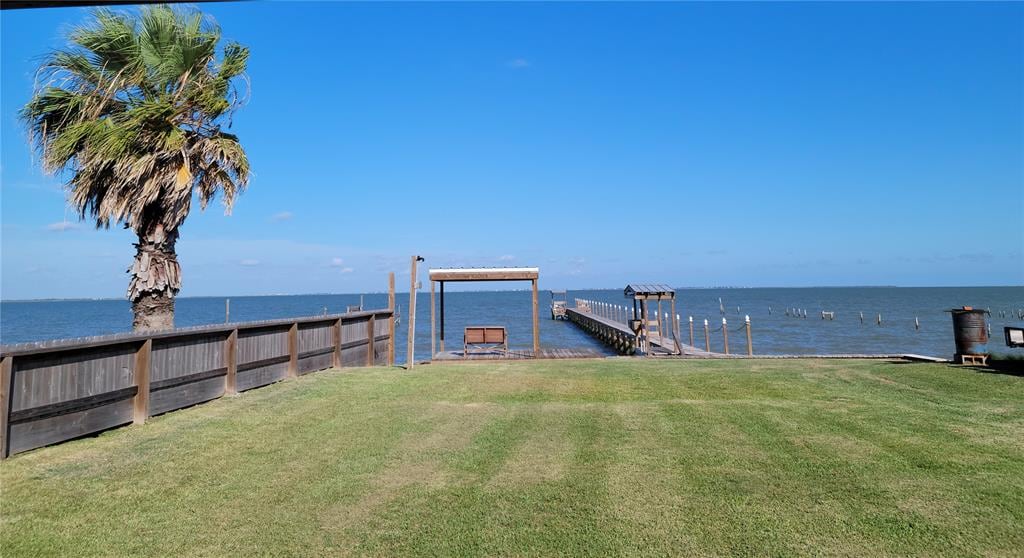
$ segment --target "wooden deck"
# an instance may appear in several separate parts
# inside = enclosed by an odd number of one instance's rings
[[[657,334],[651,334],[649,341],[651,345],[651,353],[655,356],[680,356],[676,354],[676,345],[674,340],[668,337],[663,337]],[[682,356],[689,356],[712,357],[727,356],[721,353],[709,352],[687,344],[680,342],[679,345],[682,351]]]
[[[530,349],[512,349],[505,353],[497,351],[471,353],[465,356],[461,350],[440,352],[434,355],[433,361],[469,361],[492,360],[520,360],[543,359],[569,359],[604,358],[613,355],[596,349],[586,348],[543,348],[537,352]]]

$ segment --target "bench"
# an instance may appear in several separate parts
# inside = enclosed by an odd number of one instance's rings
[[[467,326],[464,331],[464,356],[476,352],[481,352],[485,353],[497,350],[505,355],[508,351],[508,346],[506,329],[502,326]]]

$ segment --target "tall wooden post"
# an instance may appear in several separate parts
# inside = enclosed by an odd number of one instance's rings
[[[747,356],[753,356],[752,346],[751,325],[749,315],[745,315],[745,324],[747,347]]]
[[[375,314],[371,314],[368,319],[367,324],[367,335],[368,341],[367,350],[366,365],[370,367],[374,366],[376,361],[375,346],[375,340],[376,336],[375,329]]]
[[[436,324],[435,311],[436,307],[435,294],[435,283],[432,279],[430,282],[430,326],[431,348],[431,360],[437,354],[436,339]]]
[[[225,301],[225,323],[230,323],[230,300],[228,297]]]
[[[4,356],[0,362],[0,459],[5,459],[9,454],[9,440],[8,436],[9,416],[11,408],[12,392],[13,366],[13,357],[9,356]]]
[[[421,258],[418,256],[411,256],[410,284],[408,328],[407,347],[407,368],[411,369],[414,365],[415,322],[416,310],[416,287],[417,263]]]
[[[694,328],[693,320],[692,316],[689,316],[689,342],[690,346],[695,347]]]
[[[333,347],[332,356],[332,366],[339,369],[342,365],[341,360],[341,341],[342,319],[338,318],[332,327],[332,343]]]
[[[395,276],[394,272],[389,272],[388,295],[388,307],[391,311],[391,315],[389,321],[389,333],[388,350],[387,365],[393,367],[395,359],[395,336],[396,332],[395,321]]]
[[[725,316],[722,319],[722,326],[724,347],[724,351],[726,355],[730,354],[729,352],[728,335],[728,331],[727,322]]]
[[[297,377],[298,373],[298,323],[293,323],[289,329],[287,340],[289,355],[289,359],[287,369],[287,377],[292,378]]]
[[[709,328],[709,327],[707,318],[704,321],[704,330],[706,349],[707,352],[710,352]]]
[[[225,395],[233,395],[237,393],[237,348],[238,330],[234,329],[229,335],[225,341],[224,349],[225,353],[225,365],[226,369],[225,382]]]
[[[532,313],[533,335],[533,347],[534,355],[537,356],[540,352],[539,329],[538,291],[538,279],[532,279]]]
[[[134,374],[137,387],[137,392],[134,399],[134,409],[133,420],[134,424],[143,424],[148,416],[149,412],[152,339],[147,339],[136,352],[135,357],[134,370]]]

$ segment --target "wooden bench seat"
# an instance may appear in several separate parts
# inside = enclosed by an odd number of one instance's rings
[[[505,354],[508,352],[507,332],[504,326],[467,326],[464,331],[464,356],[473,353],[485,353],[495,351]]]

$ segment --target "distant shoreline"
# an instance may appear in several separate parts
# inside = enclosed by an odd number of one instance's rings
[[[740,286],[693,286],[673,287],[677,290],[738,290],[761,289],[788,290],[805,289],[941,289],[964,288],[1024,288],[1024,285],[958,285],[924,286],[872,285],[849,285],[835,286],[822,285],[816,286],[784,287],[780,286],[760,286],[756,287]],[[300,293],[296,294],[284,293],[273,294],[219,295],[193,295],[177,297],[177,300],[192,299],[258,298],[313,296],[341,296],[386,295],[385,291],[334,293]],[[0,299],[0,303],[65,302],[127,301],[124,297],[72,297],[66,298],[4,299]],[[565,289],[570,292],[577,291],[619,291],[622,287],[585,287]],[[500,289],[482,290],[467,290],[449,291],[453,293],[464,292],[512,292],[529,291],[529,289]],[[396,291],[396,296],[408,296],[408,291]],[[420,290],[420,294],[426,294],[424,290]],[[540,289],[543,292],[551,289]]]

